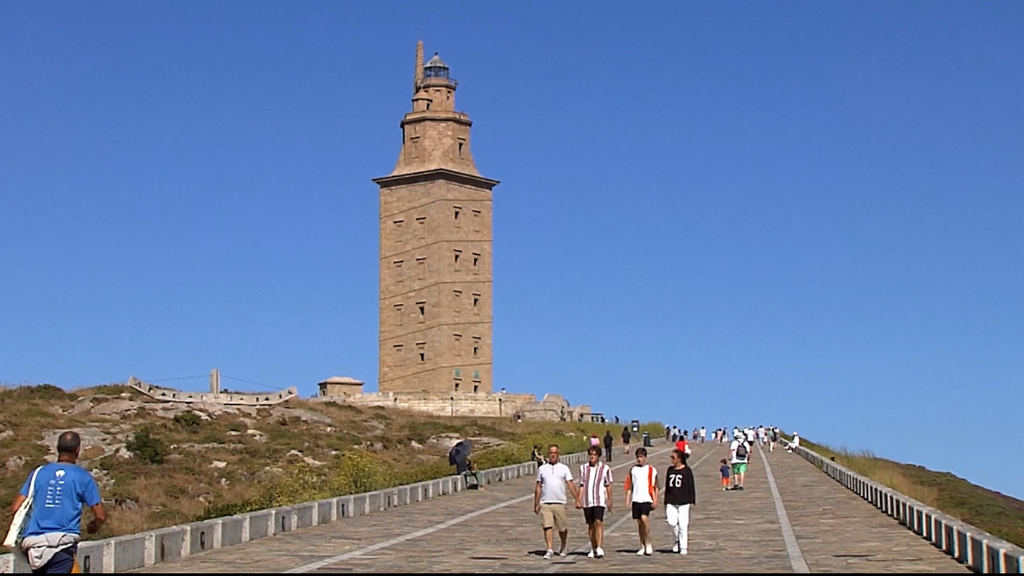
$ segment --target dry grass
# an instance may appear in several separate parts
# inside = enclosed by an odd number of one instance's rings
[[[831,458],[845,467],[923,503],[1017,545],[1024,546],[1024,501],[973,484],[948,472],[936,472],[917,465],[903,464],[875,456],[871,451],[852,451],[845,448],[835,448],[802,439],[801,445],[823,456]]]

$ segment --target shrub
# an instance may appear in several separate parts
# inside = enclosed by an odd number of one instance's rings
[[[126,443],[125,448],[141,461],[153,464],[162,464],[166,453],[166,449],[163,443],[157,438],[153,436],[148,428],[142,428],[134,433],[130,440]]]
[[[199,414],[190,410],[191,411],[182,412],[175,415],[173,419],[174,423],[190,431],[194,432],[202,425],[203,421]]]

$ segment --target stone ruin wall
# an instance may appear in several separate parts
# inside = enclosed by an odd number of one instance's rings
[[[221,393],[205,393],[189,392],[155,386],[140,380],[133,376],[129,378],[128,386],[157,401],[177,403],[197,403],[246,406],[270,406],[279,404],[293,398],[298,398],[297,388],[291,387],[283,391],[270,393],[239,393],[235,392]]]
[[[310,401],[331,402],[366,407],[396,408],[429,413],[438,416],[469,416],[513,418],[518,412],[524,420],[559,421],[564,413],[567,420],[577,419],[580,414],[587,414],[591,411],[587,405],[572,407],[562,396],[549,394],[539,401],[534,394],[494,393],[476,393],[388,392],[384,393],[377,392],[337,396],[312,397]]]

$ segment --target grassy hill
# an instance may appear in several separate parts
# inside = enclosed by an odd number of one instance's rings
[[[46,384],[0,388],[0,526],[7,527],[11,519],[9,504],[34,467],[55,458],[56,436],[71,428],[84,436],[80,464],[97,478],[110,518],[97,538],[120,535],[212,517],[366,491],[450,475],[455,471],[447,462],[447,452],[457,439],[472,438],[475,457],[480,469],[527,461],[534,444],[558,443],[565,453],[585,450],[590,432],[602,436],[607,428],[618,439],[623,425],[523,422],[492,418],[436,418],[420,413],[293,400],[272,408],[189,406],[158,403],[120,384],[70,391]],[[664,427],[658,422],[644,425],[656,437]]]
[[[836,462],[860,474],[943,512],[1017,545],[1024,546],[1024,501],[1003,494],[971,483],[948,472],[936,472],[917,465],[900,463],[878,457],[867,451],[854,452],[817,443],[801,438],[801,445],[826,457],[833,457]]]

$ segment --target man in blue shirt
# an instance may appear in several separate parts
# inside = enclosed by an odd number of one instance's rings
[[[43,465],[34,474],[33,504],[22,537],[22,548],[27,554],[33,573],[70,573],[74,564],[81,533],[80,528],[83,504],[92,510],[94,518],[87,526],[88,533],[95,533],[106,520],[106,513],[102,504],[98,486],[90,474],[76,464],[81,448],[81,438],[76,432],[68,431],[60,436],[57,444],[58,462]],[[16,511],[27,498],[33,481],[31,475],[12,504],[12,511]]]

